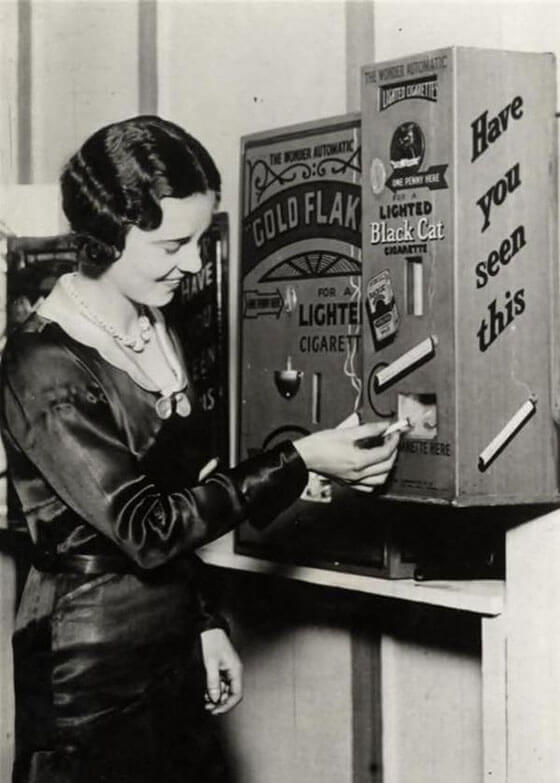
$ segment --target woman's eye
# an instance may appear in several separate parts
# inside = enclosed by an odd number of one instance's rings
[[[185,237],[160,243],[164,250],[167,255],[172,255],[178,252],[180,248],[190,243],[192,238],[190,235]]]
[[[173,255],[173,254],[177,253],[181,246],[179,243],[175,243],[171,245],[164,246],[165,253],[169,255]]]

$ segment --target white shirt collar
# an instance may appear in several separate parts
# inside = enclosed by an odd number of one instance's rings
[[[73,339],[97,350],[105,361],[125,372],[140,386],[149,391],[159,392],[166,396],[183,390],[187,384],[186,372],[177,350],[168,333],[163,316],[157,308],[148,308],[156,335],[176,379],[174,383],[163,387],[145,374],[136,363],[103,328],[86,317],[68,291],[71,273],[60,276],[50,294],[37,309],[38,315],[47,320],[55,322]]]

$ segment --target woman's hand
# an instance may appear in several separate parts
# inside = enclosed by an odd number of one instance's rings
[[[399,433],[393,433],[384,438],[383,434],[388,426],[388,423],[370,423],[345,429],[334,429],[320,431],[293,442],[309,470],[346,483],[371,489],[384,483],[395,462],[399,440]]]
[[[242,700],[242,664],[226,633],[220,627],[201,632],[201,641],[203,661],[205,667],[207,688],[205,698],[206,702],[205,707],[211,714],[216,715],[228,712]]]

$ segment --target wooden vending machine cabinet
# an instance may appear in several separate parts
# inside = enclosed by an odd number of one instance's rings
[[[357,409],[361,400],[361,171],[360,116],[353,114],[247,136],[241,141],[242,223],[241,228],[240,335],[241,350],[240,375],[239,454],[240,460],[286,438],[295,439],[316,430],[338,425]],[[382,524],[371,526],[371,498],[312,475],[300,500],[263,532],[243,524],[236,534],[236,551],[287,561],[385,573],[411,574],[413,566],[396,553]]]
[[[452,47],[362,68],[363,201],[364,410],[369,418],[409,417],[413,429],[402,438],[399,458],[386,494],[390,497],[467,506],[558,501],[558,443],[553,417],[558,389],[554,340],[558,328],[557,179],[555,56]]]

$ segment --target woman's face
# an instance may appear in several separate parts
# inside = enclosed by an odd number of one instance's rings
[[[205,193],[197,193],[185,198],[164,198],[161,202],[163,217],[159,228],[147,232],[133,225],[127,235],[124,249],[119,259],[110,266],[102,277],[111,282],[123,296],[136,303],[154,306],[163,306],[170,301],[184,276],[198,272],[201,267],[199,240],[210,225],[216,202],[216,195],[213,190]]]

